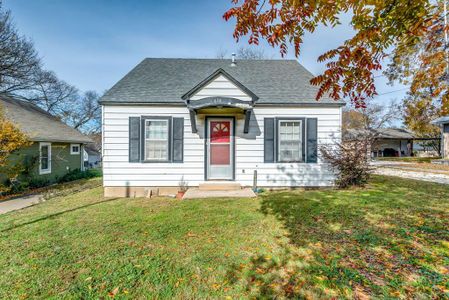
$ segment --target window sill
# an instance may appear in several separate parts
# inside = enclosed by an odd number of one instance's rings
[[[39,175],[42,175],[51,174],[51,170],[39,170]]]
[[[141,163],[172,163],[172,161],[168,160],[145,160],[141,161]]]

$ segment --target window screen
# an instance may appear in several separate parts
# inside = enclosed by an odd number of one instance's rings
[[[168,160],[169,143],[168,124],[168,120],[152,120],[150,119],[145,121],[145,160],[159,160],[164,161]]]
[[[302,134],[301,136],[302,128],[302,121],[294,120],[280,120],[278,126],[278,160],[281,162],[298,162],[302,160]]]

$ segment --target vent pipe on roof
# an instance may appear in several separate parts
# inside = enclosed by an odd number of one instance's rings
[[[236,54],[234,53],[232,53],[231,57],[232,55],[232,61],[231,66],[236,66],[236,62],[235,57],[236,59]]]

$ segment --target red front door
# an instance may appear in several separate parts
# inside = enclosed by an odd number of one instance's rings
[[[233,147],[233,119],[220,119],[212,118],[208,120],[208,142],[207,153],[208,160],[207,179],[233,179],[233,155],[232,151]]]

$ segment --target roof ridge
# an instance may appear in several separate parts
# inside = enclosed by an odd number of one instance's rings
[[[195,57],[191,58],[183,57],[145,57],[144,60],[215,60],[219,61],[232,60],[232,58],[207,58]],[[271,58],[251,59],[244,59],[236,57],[237,61],[290,61],[294,61],[299,63],[297,59],[287,58]]]

